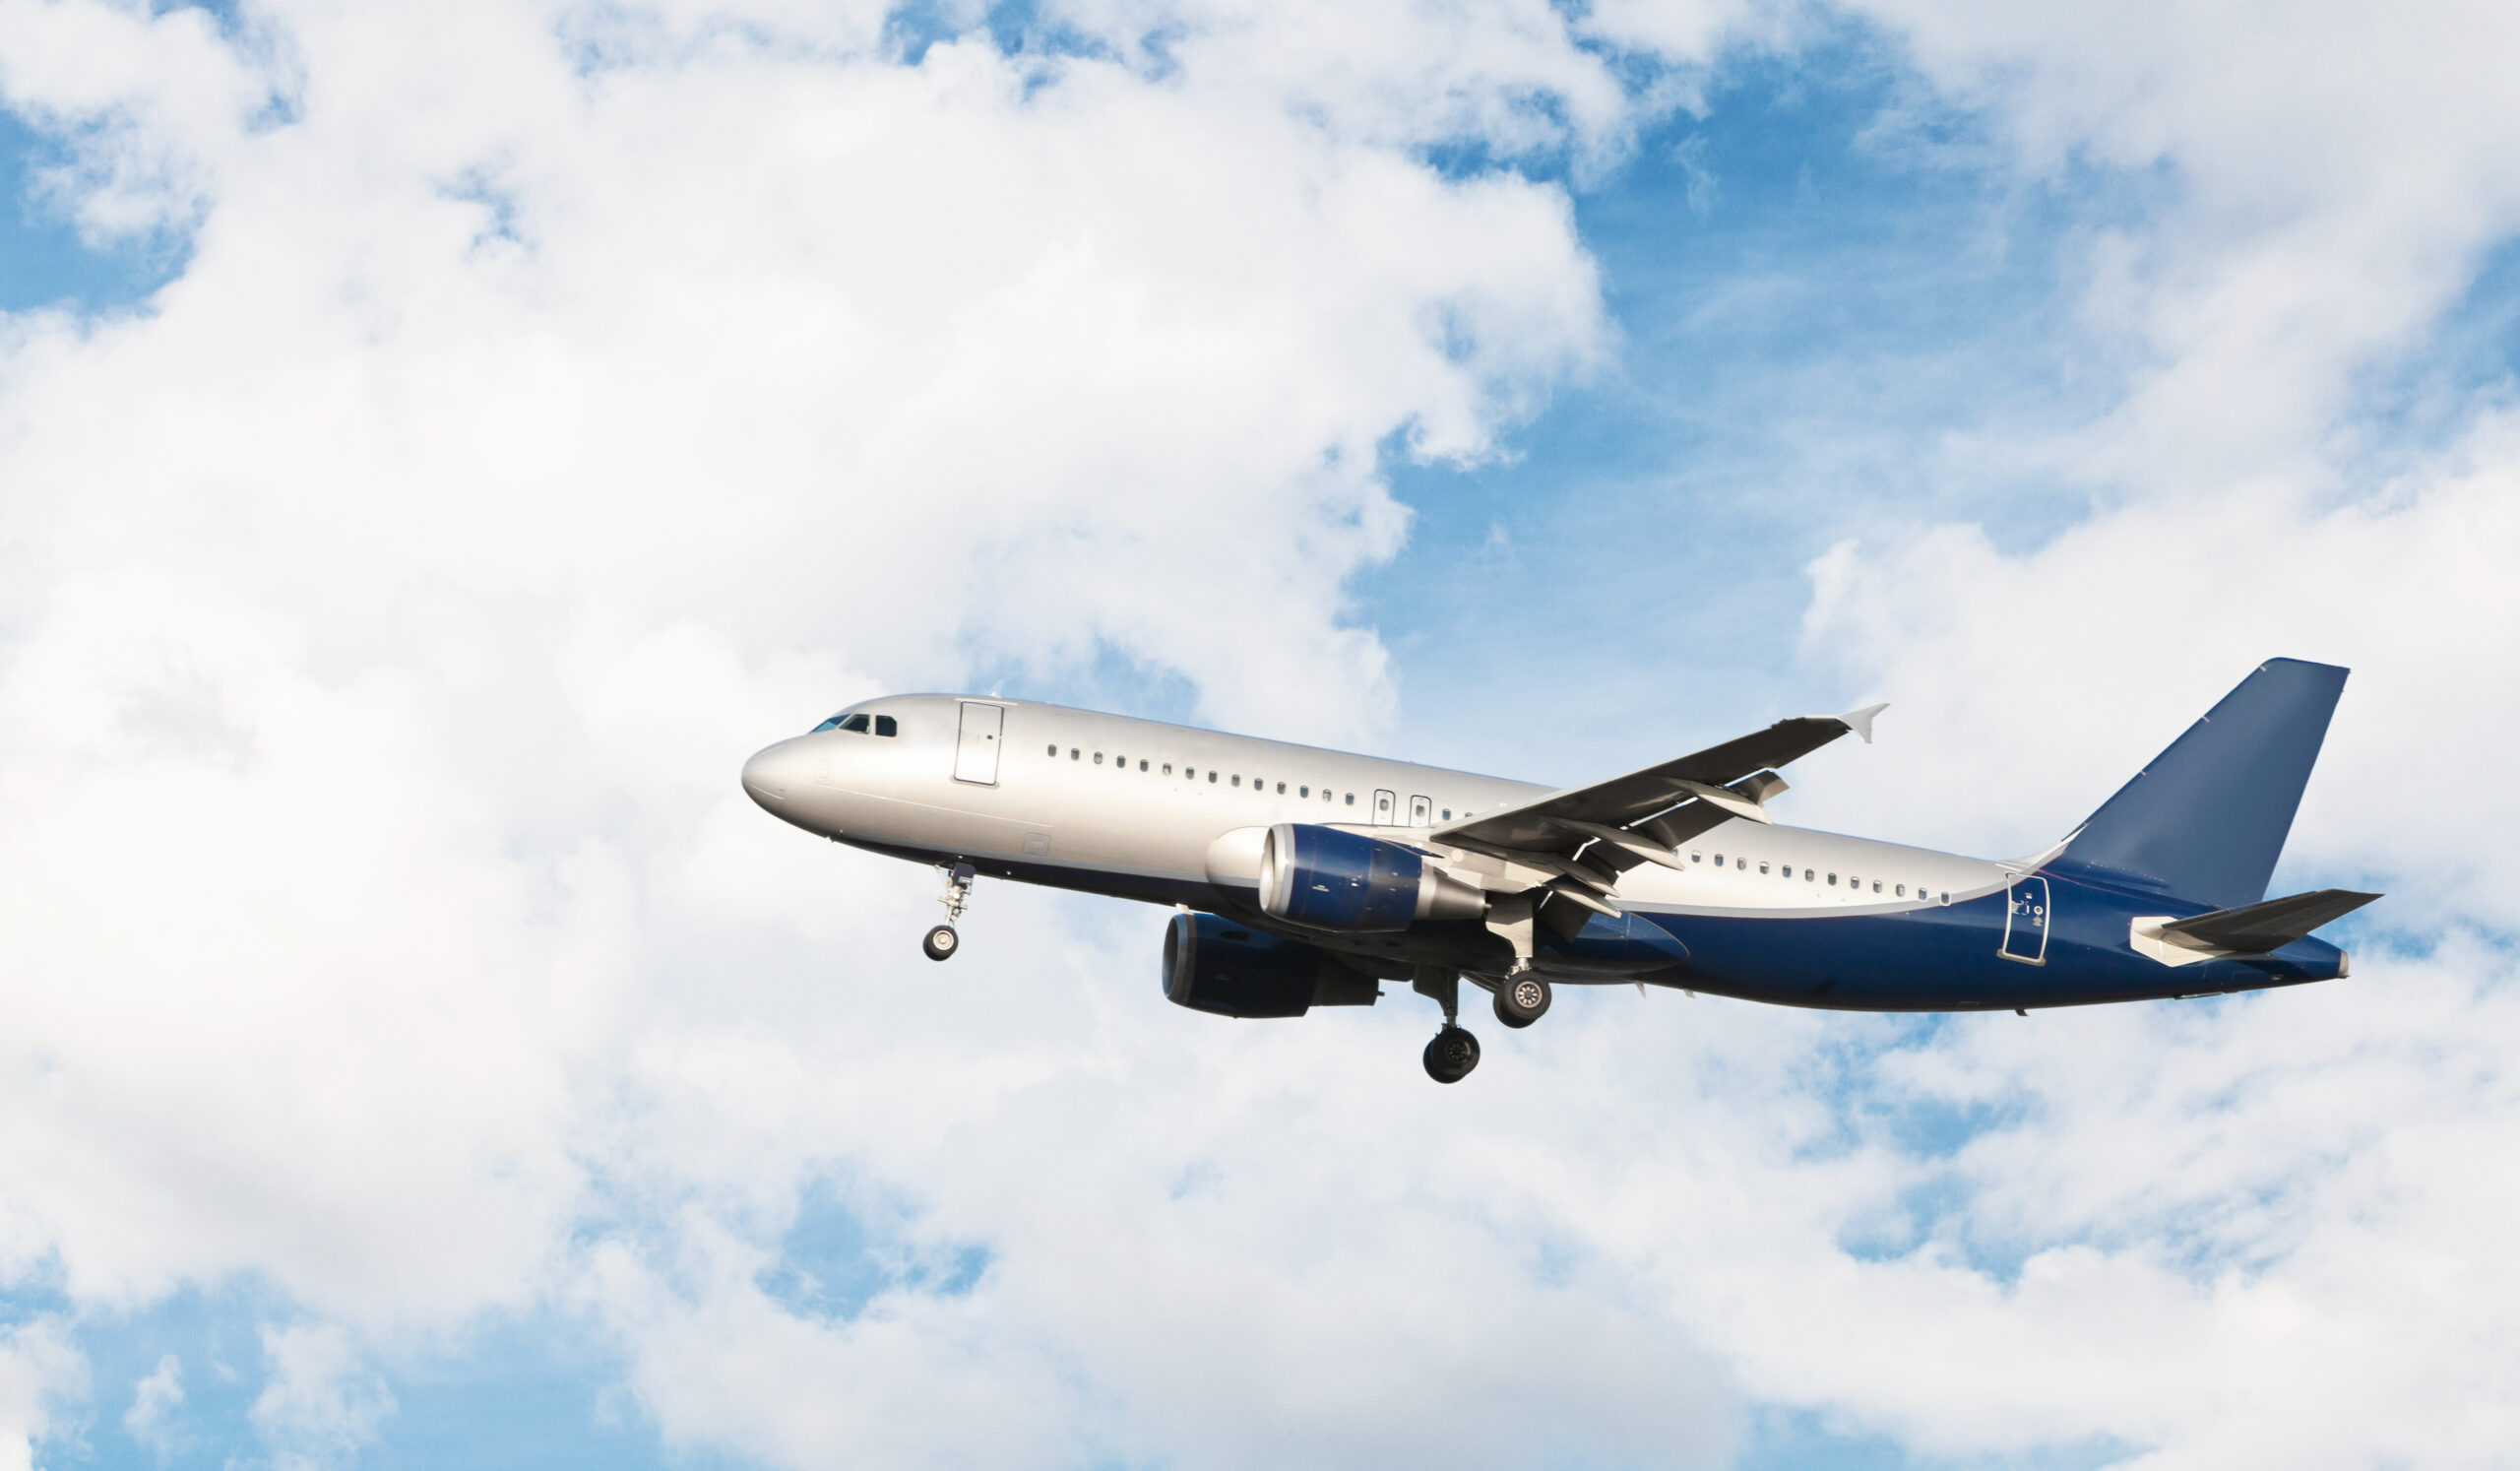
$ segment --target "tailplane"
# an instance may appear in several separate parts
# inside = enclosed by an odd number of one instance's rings
[[[2158,885],[2167,893],[2231,910],[2262,900],[2349,672],[2343,668],[2281,658],[2262,665],[2098,810],[2070,841],[2058,868],[2091,867]]]

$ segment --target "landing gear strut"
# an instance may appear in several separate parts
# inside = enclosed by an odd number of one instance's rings
[[[1428,1075],[1437,1082],[1448,1084],[1459,1081],[1476,1067],[1480,1058],[1480,1045],[1473,1034],[1457,1025],[1459,977],[1455,972],[1438,968],[1420,967],[1413,981],[1413,989],[1438,1001],[1443,1010],[1444,1024],[1424,1050],[1423,1062]]]
[[[940,901],[947,909],[947,923],[935,926],[926,932],[921,943],[922,952],[930,959],[939,962],[949,959],[959,949],[959,934],[954,926],[968,907],[976,870],[968,862],[936,865],[946,878],[947,888]]]

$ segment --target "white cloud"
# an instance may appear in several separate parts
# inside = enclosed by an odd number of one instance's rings
[[[1457,1090],[1416,1074],[1428,1009],[1409,998],[1293,1027],[1222,1025],[1156,999],[1151,915],[987,888],[952,968],[911,957],[929,875],[803,841],[733,792],[742,754],[851,697],[1014,663],[1048,680],[1108,649],[1192,681],[1220,723],[1332,739],[1371,731],[1390,700],[1379,642],[1344,612],[1349,580],[1399,546],[1407,519],[1376,480],[1377,446],[1476,460],[1511,416],[1607,352],[1596,278],[1560,193],[1505,176],[1441,177],[1409,151],[1467,133],[1502,156],[1614,158],[1640,108],[1545,6],[1060,13],[1119,57],[1009,56],[968,37],[898,65],[871,8],[270,7],[240,53],[192,16],[20,5],[0,25],[0,94],[41,125],[116,140],[65,184],[98,232],[201,221],[184,277],[128,317],[12,319],[0,367],[0,1262],[56,1263],[80,1304],[123,1304],[250,1271],[319,1315],[264,1338],[275,1372],[253,1414],[274,1455],[346,1460],[393,1411],[372,1365],[444,1348],[482,1310],[555,1302],[618,1333],[642,1407],[670,1439],[797,1465],[1160,1459],[1204,1464],[1716,1464],[1738,1442],[1740,1394],[1803,1405],[1955,1454],[2118,1437],[2169,1464],[2491,1455],[2510,1288],[2482,1230],[2511,1206],[2481,1159],[2512,1137],[2507,962],[2478,950],[2365,956],[2354,983],[2210,1008],[1973,1019],[1930,1031],[1613,991],[1574,995]],[[2354,367],[2422,327],[2499,216],[2407,207],[2403,238],[2321,229],[2383,197],[2385,151],[2283,165],[2271,205],[2235,197],[2302,101],[2221,134],[2207,59],[1915,23],[1925,67],[2013,121],[2030,169],[2087,150],[2119,167],[2172,159],[2202,201],[2093,279],[2091,319],[2163,363],[2103,425],[2020,442],[2135,504],[2025,553],[1954,528],[1824,562],[1813,641],[1902,699],[1855,798],[1842,761],[1804,792],[1869,824],[2000,851],[2044,843],[2267,653],[2360,665],[2294,852],[2304,868],[2436,879],[2390,913],[2495,918],[2509,885],[2475,852],[2501,793],[2488,756],[2509,646],[2509,439],[2494,418],[2383,493],[2304,452]],[[911,1253],[985,1248],[966,1291],[891,1282],[851,1315],[800,1312],[761,1287],[807,1178],[864,1179]],[[31,1446],[78,1361],[48,1324],[0,1356],[0,1433]],[[1993,1117],[1946,1159],[1904,1130],[1970,1109]],[[2456,801],[2410,799],[2410,756],[2477,785]],[[1709,12],[1663,43],[1695,59],[1744,22]],[[2478,162],[2489,111],[2426,180]],[[2200,503],[2203,465],[2244,487]]]
[[[153,1450],[162,1459],[172,1454],[182,1440],[173,1422],[185,1400],[180,1357],[169,1354],[161,1356],[154,1372],[136,1382],[132,1402],[122,1418],[126,1433],[135,1440]]]
[[[0,1330],[0,1471],[24,1471],[33,1465],[34,1446],[56,1431],[61,1401],[73,1398],[86,1388],[85,1366],[62,1319],[44,1315]]]
[[[1116,1312],[1082,1346],[1037,1299],[1036,1271],[1097,1270],[1091,1238],[1033,1250],[1028,1210],[930,1208],[1014,1263],[964,1300],[903,1290],[842,1325],[792,1316],[749,1277],[798,1179],[842,1158],[925,1200],[945,1183],[905,1141],[1029,1112],[1023,1092],[1160,1048],[1133,932],[1122,1050],[1076,999],[1095,975],[1031,959],[1081,952],[1068,921],[1037,898],[991,893],[954,985],[995,994],[978,1014],[907,946],[927,877],[796,840],[745,804],[732,776],[747,751],[877,687],[953,686],[978,659],[1053,676],[1110,650],[1195,681],[1210,715],[1292,735],[1359,736],[1389,704],[1381,646],[1344,612],[1348,578],[1397,547],[1406,519],[1379,482],[1381,446],[1473,460],[1511,416],[1605,351],[1597,284],[1562,193],[1509,176],[1444,177],[1408,153],[1423,98],[1503,151],[1616,145],[1605,75],[1538,5],[1474,23],[1480,53],[1448,69],[1396,8],[1360,81],[1299,74],[1303,18],[1232,17],[1163,68],[939,43],[914,68],[875,55],[871,13],[585,12],[495,6],[259,8],[242,53],[203,25],[67,3],[0,31],[0,87],[39,127],[112,115],[133,158],[167,159],[158,224],[199,218],[183,276],[129,315],[11,319],[0,368],[0,479],[11,500],[0,574],[0,938],[15,984],[0,998],[0,1256],[16,1276],[55,1264],[75,1302],[119,1307],[250,1273],[315,1316],[264,1338],[275,1372],[251,1418],[274,1456],[328,1465],[374,1439],[393,1404],[369,1362],[436,1350],[484,1310],[573,1302],[625,1334],[643,1402],[668,1434],[806,1465],[1196,1440],[1160,1403],[1096,1422],[1115,1375],[1167,1361]],[[1344,1384],[1290,1361],[1290,1395],[1237,1430],[1249,1455],[1356,1423],[1375,1359],[1351,1355]],[[1415,1300],[1289,1325],[1417,1354],[1445,1343]],[[1634,1435],[1663,1445],[1723,1414],[1693,1360],[1690,1384]],[[1581,1404],[1594,1350],[1572,1342],[1516,1380]],[[1436,1356],[1398,1382],[1459,1406],[1464,1389]],[[101,211],[124,176],[101,166],[69,185]],[[1593,1309],[1561,1293],[1546,1318],[1576,1339]],[[1609,1349],[1670,1335],[1612,1313]],[[1129,1092],[1110,1079],[1066,1106],[1105,1109]],[[1147,1196],[1146,1161],[1096,1166]],[[68,55],[103,80],[59,82]]]
[[[248,1415],[281,1471],[297,1471],[350,1464],[361,1447],[376,1441],[381,1423],[396,1409],[392,1394],[352,1348],[346,1333],[338,1326],[302,1324],[280,1328],[266,1326],[260,1334],[273,1371]]]

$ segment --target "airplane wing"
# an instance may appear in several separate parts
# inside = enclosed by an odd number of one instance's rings
[[[1644,862],[1679,867],[1672,849],[1730,817],[1768,823],[1762,804],[1788,786],[1773,770],[1855,731],[1868,741],[1873,719],[1886,705],[1876,705],[1839,717],[1798,717],[1701,751],[1450,824],[1431,833],[1429,840],[1491,855],[1557,873],[1549,887],[1583,908],[1614,914],[1606,901],[1620,874]]]

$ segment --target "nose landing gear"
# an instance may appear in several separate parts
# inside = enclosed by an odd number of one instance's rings
[[[968,906],[976,869],[968,862],[949,864],[936,865],[946,878],[948,888],[939,901],[947,908],[947,922],[931,927],[922,938],[921,949],[928,959],[941,962],[950,958],[959,949],[959,934],[953,923],[960,919]]]

